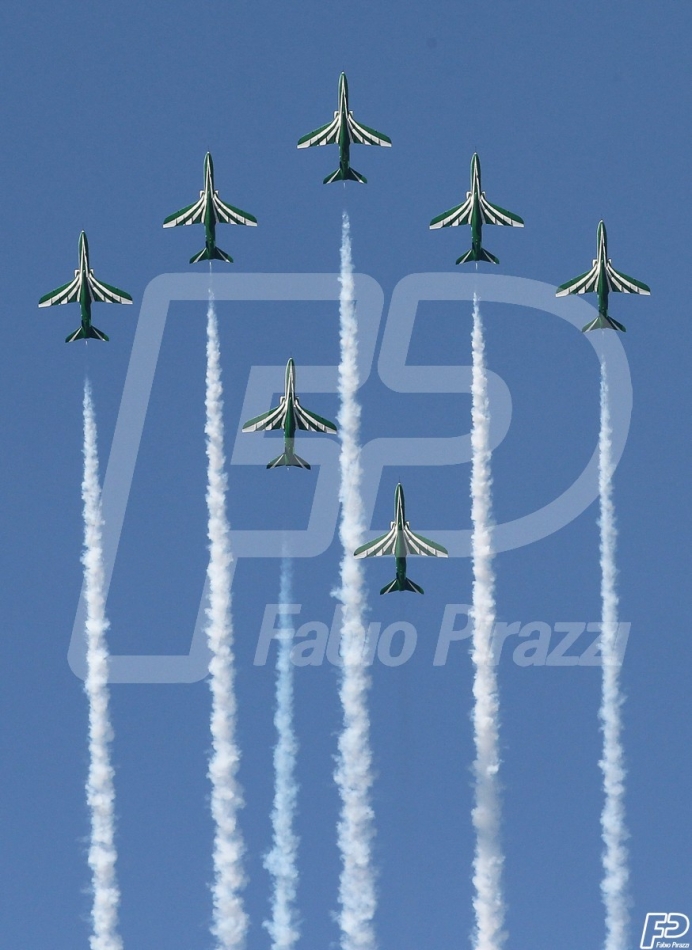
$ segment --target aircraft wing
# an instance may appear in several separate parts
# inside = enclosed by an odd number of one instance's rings
[[[337,143],[341,126],[341,122],[340,115],[337,113],[331,122],[300,138],[297,144],[297,148],[303,148],[333,144]]]
[[[294,404],[296,423],[297,428],[301,430],[331,434],[336,434],[337,430],[336,426],[331,422],[316,414],[311,412],[300,405],[299,401],[295,399]]]
[[[384,147],[391,147],[392,143],[390,138],[382,133],[356,122],[351,113],[349,113],[347,119],[348,127],[351,139],[357,144],[383,146]]]
[[[570,294],[583,294],[589,292],[597,292],[599,272],[599,267],[597,261],[591,270],[567,282],[559,287],[556,292],[556,296],[564,296]]]
[[[394,555],[397,538],[397,528],[394,523],[389,532],[386,534],[357,548],[354,553],[354,557],[361,558],[373,556]]]
[[[282,396],[279,406],[251,419],[243,425],[242,432],[249,432],[270,430],[282,428],[285,420],[286,412],[285,398]]]
[[[404,526],[403,532],[408,554],[422,556],[448,557],[448,553],[447,549],[433,541],[412,532],[407,523]]]
[[[40,298],[38,305],[40,307],[45,307],[75,302],[79,300],[80,281],[80,277],[78,274],[72,281],[54,290]]]
[[[491,203],[481,193],[480,200],[480,206],[483,218],[483,224],[500,225],[519,227],[523,227],[524,223],[523,219],[517,215]]]
[[[614,292],[633,293],[648,295],[650,294],[650,288],[646,284],[615,270],[608,260],[606,266],[606,270],[608,278],[609,289]]]
[[[206,195],[202,195],[198,201],[167,217],[163,223],[163,228],[168,228],[180,225],[188,225],[192,224],[203,223],[204,215],[206,204]]]
[[[250,214],[223,202],[215,192],[213,198],[213,206],[218,218],[222,223],[231,224],[253,226],[257,226],[257,219]]]
[[[473,208],[473,200],[470,192],[466,201],[462,204],[451,209],[432,219],[429,226],[430,229],[438,229],[444,227],[463,225],[470,224]]]
[[[129,294],[111,285],[98,281],[90,271],[87,278],[88,284],[92,299],[96,302],[126,304],[132,304],[132,299]]]

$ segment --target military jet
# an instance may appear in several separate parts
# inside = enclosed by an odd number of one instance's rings
[[[355,558],[361,558],[374,556],[393,555],[396,559],[396,578],[380,590],[380,595],[395,591],[409,591],[424,594],[423,589],[406,576],[406,556],[413,555],[448,557],[448,551],[442,546],[411,531],[408,523],[405,519],[405,507],[403,487],[399,482],[395,490],[395,518],[388,533],[359,547],[354,553]]]
[[[429,226],[432,229],[470,224],[472,231],[472,248],[458,259],[455,264],[462,264],[471,261],[481,261],[499,264],[499,259],[481,246],[482,224],[524,227],[524,222],[522,218],[500,207],[490,203],[481,189],[481,168],[478,154],[474,153],[471,161],[470,190],[464,203],[451,209],[432,219]]]
[[[286,366],[284,395],[280,399],[279,406],[248,421],[242,427],[243,432],[263,431],[284,428],[284,452],[266,465],[268,469],[283,466],[294,466],[310,470],[311,466],[303,459],[294,453],[294,439],[296,429],[331,434],[336,434],[337,430],[333,423],[305,409],[300,403],[295,391],[295,365],[293,359],[289,359]]]
[[[72,281],[43,296],[37,306],[42,307],[78,302],[81,309],[81,326],[66,337],[67,343],[82,339],[95,339],[108,342],[109,337],[91,324],[91,305],[93,301],[107,303],[132,304],[132,297],[122,290],[97,280],[90,266],[88,243],[86,233],[81,231],[78,244],[79,266]]]
[[[615,270],[608,258],[606,227],[601,219],[597,229],[597,257],[593,262],[593,266],[591,270],[562,285],[557,289],[556,296],[594,292],[598,294],[598,316],[581,329],[585,332],[599,328],[609,328],[626,332],[626,327],[607,314],[609,291],[650,295],[650,289],[646,284]]]
[[[367,184],[367,179],[362,175],[350,167],[350,143],[391,147],[391,140],[385,135],[356,122],[349,108],[348,95],[348,86],[346,76],[342,71],[339,78],[338,91],[338,107],[331,122],[299,139],[297,148],[305,148],[333,144],[339,144],[340,160],[339,168],[324,179],[324,184],[342,180],[349,180]]]
[[[190,259],[190,263],[214,259],[232,263],[233,259],[225,252],[216,246],[215,228],[217,223],[253,226],[257,226],[257,219],[250,214],[223,202],[214,186],[214,172],[211,154],[207,152],[204,161],[204,188],[200,193],[199,200],[166,218],[163,223],[164,229],[181,225],[203,224],[205,228],[205,247]]]

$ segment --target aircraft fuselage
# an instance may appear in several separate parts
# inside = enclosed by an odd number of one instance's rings
[[[609,290],[606,270],[607,256],[607,234],[603,222],[600,222],[598,230],[598,237],[597,260],[599,268],[599,272],[597,288],[599,316],[607,317],[608,300]]]
[[[349,110],[348,105],[348,87],[345,75],[342,73],[339,81],[338,100],[338,112],[341,118],[340,130],[338,142],[340,153],[340,168],[342,173],[345,178],[350,166],[350,136],[347,119]]]
[[[199,194],[201,198],[206,194],[207,199],[204,217],[205,237],[206,248],[211,258],[213,254],[216,247],[215,234],[216,216],[212,199],[214,192],[214,177],[212,159],[209,153],[205,160],[205,191]]]

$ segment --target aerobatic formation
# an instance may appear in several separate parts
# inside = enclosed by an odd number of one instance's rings
[[[278,405],[243,423],[243,433],[283,430],[284,450],[265,467],[312,468],[295,450],[296,430],[340,437],[343,562],[341,596],[345,619],[342,634],[344,729],[336,774],[344,805],[338,834],[344,866],[340,887],[342,947],[374,948],[372,925],[375,903],[373,877],[369,864],[371,830],[369,729],[366,697],[369,681],[363,666],[365,588],[360,558],[394,556],[396,576],[379,591],[425,593],[407,574],[408,556],[448,558],[445,546],[413,532],[406,517],[403,485],[396,484],[393,519],[386,534],[364,543],[361,523],[359,417],[357,367],[357,332],[348,216],[343,212],[339,313],[343,356],[339,369],[340,427],[303,406],[296,392],[296,366],[291,357],[286,364],[284,390]],[[477,836],[474,874],[477,945],[497,950],[503,941],[504,909],[501,884],[500,800],[496,779],[499,762],[497,685],[490,641],[495,618],[492,536],[492,504],[489,437],[490,423],[483,328],[478,299],[474,296],[472,403],[472,539],[474,639],[473,643],[476,806],[473,813]],[[232,950],[240,948],[247,920],[238,892],[242,884],[242,843],[236,825],[235,768],[218,765],[237,762],[232,665],[232,624],[227,566],[229,562],[220,354],[214,299],[210,289],[207,335],[207,449],[208,455],[211,618],[217,650],[210,666],[216,723],[213,807],[217,828],[215,849],[214,932]],[[522,217],[490,202],[482,189],[480,157],[472,154],[469,189],[463,202],[429,221],[430,230],[469,225],[472,245],[455,263],[499,264],[498,258],[482,246],[482,225],[525,227]],[[330,122],[297,140],[298,149],[334,144],[339,147],[339,166],[323,182],[368,182],[351,164],[350,145],[392,146],[391,138],[354,120],[345,72],[339,76],[337,108]],[[216,224],[257,226],[256,217],[222,201],[215,185],[212,155],[205,153],[200,199],[163,219],[163,228],[197,224],[205,226],[205,246],[190,258],[190,263],[234,260],[216,245]],[[73,280],[40,298],[39,308],[79,302],[82,322],[65,340],[110,340],[92,321],[91,303],[133,303],[130,294],[97,280],[91,267],[86,233],[81,231],[78,248],[79,260]],[[601,220],[597,230],[597,255],[590,270],[557,288],[556,295],[596,293],[599,313],[582,331],[626,328],[608,313],[609,293],[651,294],[648,285],[615,270],[608,256],[606,228]],[[612,466],[609,460],[606,367],[602,362],[600,487],[606,537],[603,574],[612,578],[607,615],[612,629],[616,620],[614,519],[608,488]],[[622,751],[619,741],[619,698],[616,674],[604,701],[602,718],[614,724],[602,768],[618,771]],[[611,883],[619,871],[612,856],[606,859],[607,931],[624,930],[626,894]],[[90,437],[92,520],[100,530],[100,500],[90,388],[85,391],[85,438]],[[108,880],[94,887],[97,895],[115,894],[109,926],[115,933],[117,894],[114,847]],[[284,675],[284,735],[290,748],[292,741],[290,681]],[[626,832],[623,819],[611,833],[610,851],[621,861]],[[285,911],[295,897],[292,879],[279,905]],[[294,860],[292,829],[285,827],[285,853]],[[285,554],[282,587],[289,587],[289,558]],[[283,814],[292,814],[292,792],[289,787]],[[106,696],[107,672],[99,686]],[[112,814],[107,829],[112,844]]]

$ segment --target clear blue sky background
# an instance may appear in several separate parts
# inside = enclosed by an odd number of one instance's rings
[[[616,478],[622,618],[633,624],[623,671],[635,947],[646,911],[691,912],[689,569],[690,373],[689,271],[690,7],[682,2],[459,2],[349,4],[160,0],[98,4],[5,2],[0,17],[3,346],[0,355],[3,529],[0,647],[0,850],[2,947],[63,949],[87,946],[86,700],[65,659],[80,585],[81,393],[86,362],[95,388],[104,463],[115,426],[142,293],[157,274],[183,270],[204,239],[201,228],[162,231],[161,220],[199,194],[204,151],[213,151],[221,196],[258,216],[259,229],[221,228],[218,243],[235,257],[236,272],[333,272],[337,270],[340,218],[345,201],[352,218],[356,267],[390,291],[410,272],[450,270],[469,239],[466,231],[429,233],[428,219],[464,198],[471,153],[480,152],[488,197],[525,217],[525,231],[489,229],[483,243],[501,258],[500,272],[558,284],[589,268],[599,218],[606,219],[614,265],[652,285],[651,298],[614,297],[611,311],[624,323],[635,396],[631,434]],[[402,668],[373,667],[372,711],[380,906],[376,925],[383,950],[465,947],[471,926],[471,663],[462,644],[439,669],[431,662],[445,604],[470,600],[470,568],[466,559],[410,565],[426,596],[377,596],[394,565],[368,562],[373,621],[409,620],[418,629],[418,650]],[[579,950],[601,944],[599,669],[519,667],[513,660],[514,637],[500,661],[508,945]],[[208,688],[197,684],[113,688],[123,932],[128,950],[209,948],[211,829],[207,798]],[[187,651],[206,568],[203,433],[204,306],[171,309],[109,603],[114,653]],[[569,485],[592,452],[597,432],[597,363],[584,337],[544,313],[487,308],[488,365],[509,385],[515,407],[511,430],[493,458],[497,520],[529,513]],[[261,860],[270,843],[273,669],[251,665],[265,603],[277,599],[278,562],[241,562],[235,584],[239,704],[251,950],[265,949],[269,885]],[[338,861],[334,828],[339,805],[331,776],[340,717],[335,670],[327,664],[297,671],[300,798],[302,947],[334,947]],[[498,557],[498,615],[505,621],[596,621],[600,610],[596,511],[594,507],[549,539]],[[228,429],[234,434],[250,366],[337,362],[336,321],[318,335],[306,313],[252,305],[244,319],[222,319]],[[362,392],[364,438],[469,432],[469,398],[392,394],[374,372]],[[394,483],[404,480],[413,528],[468,527],[468,468],[385,470],[372,527],[387,527]],[[301,527],[307,518],[315,473],[231,470],[230,517],[240,527]],[[94,322],[112,336],[110,344],[66,347],[62,339],[79,322],[77,307],[37,311],[37,298],[72,276],[80,229],[88,231],[96,275],[133,293],[134,308],[96,307]],[[331,118],[340,70],[348,74],[355,117],[391,135],[392,150],[354,148],[352,164],[370,178],[368,186],[321,186],[338,161],[335,148],[297,152],[296,139]],[[411,362],[469,365],[469,308],[437,305],[415,331]],[[322,557],[295,565],[301,620],[331,620],[340,548],[336,540]],[[336,411],[335,396],[315,394],[305,404],[328,417]]]

